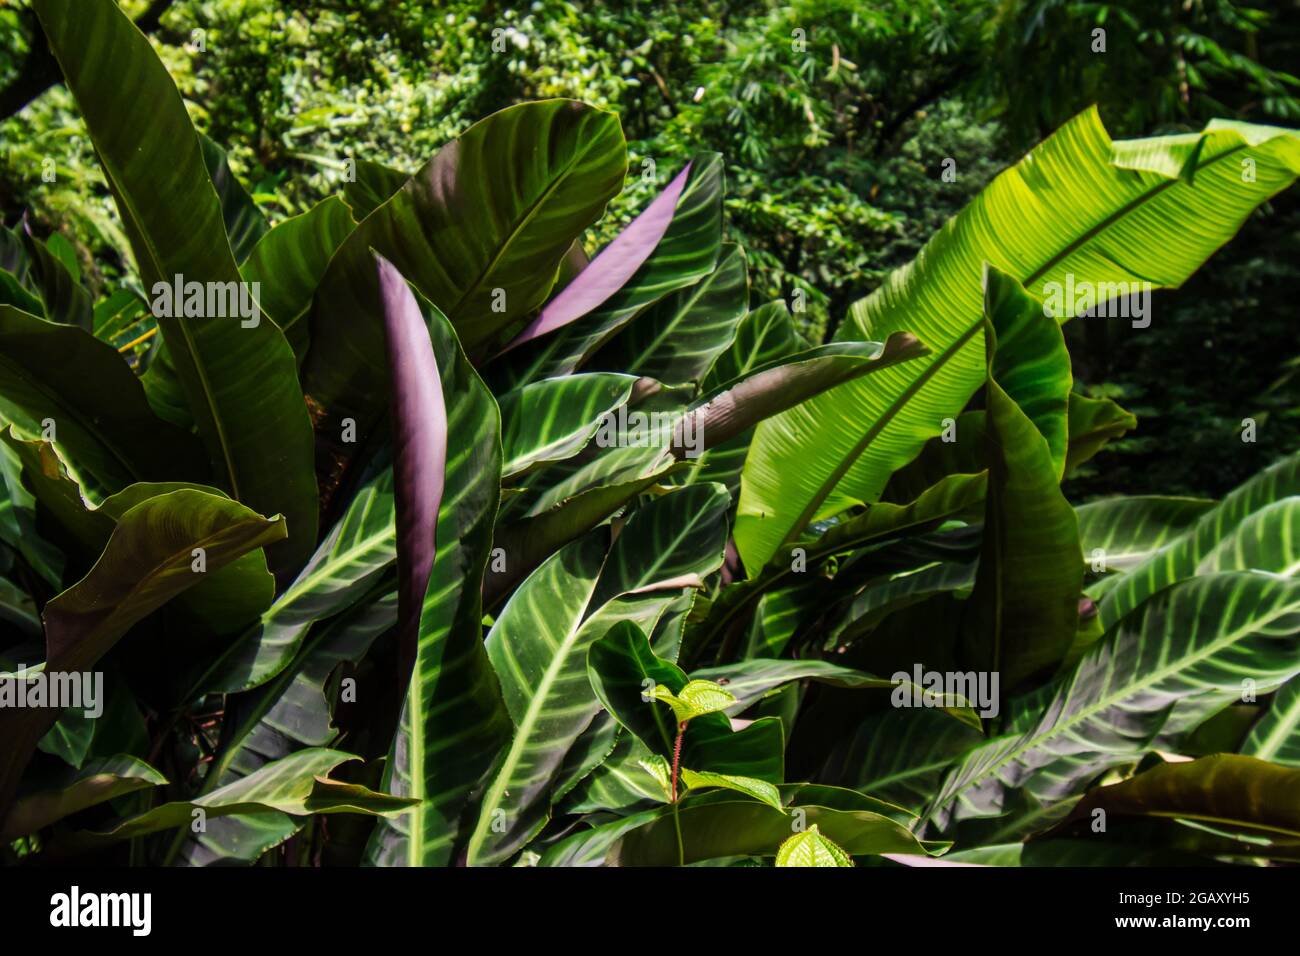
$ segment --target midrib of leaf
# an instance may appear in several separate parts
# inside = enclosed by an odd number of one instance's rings
[[[1239,629],[1209,644],[1202,650],[1184,657],[1131,683],[1122,684],[1120,689],[1056,723],[1042,733],[1028,739],[982,770],[972,781],[985,778],[1008,763],[1036,747],[1040,742],[1049,739],[1142,690],[1146,689],[1212,656],[1244,636],[1291,612],[1291,605],[1284,605],[1265,618],[1250,620]],[[1234,590],[1223,610],[1222,617],[1230,617],[1240,599],[1240,590]],[[969,781],[962,789],[970,788]],[[1108,668],[1110,674],[1114,669]]]
[[[229,443],[211,384],[202,360],[202,356],[184,319],[177,318],[176,323],[185,340],[186,348],[199,379],[222,454],[232,498],[242,500]],[[97,149],[107,177],[111,180],[112,191],[126,207],[135,226],[134,230],[146,248],[151,258],[151,264],[161,281],[167,281],[161,258],[150,235],[140,226],[141,220],[132,199],[121,186],[112,164],[104,153]],[[209,178],[206,184],[213,198],[219,200]]]
[[[675,315],[628,364],[628,368],[635,368],[640,363],[649,359],[655,350],[665,340],[669,333],[677,328],[683,318],[713,284],[717,277],[721,267],[720,262],[713,272],[704,277],[692,290],[681,309],[677,310]]]
[[[484,800],[475,831],[471,839],[471,848],[481,844],[484,824],[499,804],[513,773],[532,734],[533,728],[545,707],[550,690],[569,655],[586,619],[578,619],[568,630],[563,640],[559,645],[531,698],[504,760]]]
[[[892,421],[907,403],[978,331],[983,321],[982,315],[937,357],[915,381],[888,406],[878,420],[821,486],[794,524],[791,531],[778,547],[778,551],[789,545],[803,530],[826,499],[864,452],[866,448]],[[1160,183],[1137,197],[1069,243],[1020,283],[1031,285],[1098,235],[1181,180],[1171,179]],[[1228,149],[1196,167],[1198,171],[1246,147],[1245,143]]]
[[[461,308],[479,290],[490,275],[494,272],[507,251],[549,198],[569,176],[576,165],[586,157],[600,137],[592,136],[587,142],[561,169],[547,186],[527,208],[525,213],[498,246],[493,258],[461,296],[453,307],[449,316],[459,316]]]
[[[962,758],[958,756],[953,758],[939,760],[932,763],[918,765],[880,777],[875,778],[862,784],[859,788],[864,791],[871,789],[878,789],[886,785],[902,781],[914,776],[919,776],[934,770],[939,770]]]

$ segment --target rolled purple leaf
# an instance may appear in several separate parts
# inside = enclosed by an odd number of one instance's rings
[[[416,658],[421,612],[436,554],[436,527],[444,488],[447,451],[447,416],[438,367],[425,319],[404,278],[390,262],[375,253],[389,370],[394,454],[394,497],[397,532],[399,700],[405,697]]]
[[[672,221],[678,201],[689,177],[692,163],[688,162],[670,184],[557,295],[540,311],[536,318],[505,347],[500,354],[557,329],[587,314],[601,305],[626,284],[657,247]]]

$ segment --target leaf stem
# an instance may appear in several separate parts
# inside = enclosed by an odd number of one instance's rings
[[[675,804],[678,799],[678,782],[680,758],[683,736],[687,725],[687,721],[681,721],[678,726],[678,731],[674,746],[671,779],[671,799]]]

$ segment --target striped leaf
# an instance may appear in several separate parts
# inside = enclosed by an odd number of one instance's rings
[[[735,338],[716,358],[700,384],[702,395],[717,392],[730,383],[741,380],[765,366],[772,365],[807,349],[807,345],[797,332],[785,301],[776,301],[762,305],[746,314],[737,325]],[[683,483],[717,482],[725,485],[734,498],[739,489],[741,472],[753,432],[751,427],[706,451],[679,480]]]
[[[924,810],[947,772],[964,755],[984,739],[979,730],[935,708],[895,709],[870,716],[836,745],[818,779],[838,783],[917,813]]]
[[[310,319],[311,344],[303,368],[303,383],[327,429],[336,433],[344,417],[355,419],[359,433],[368,434],[383,414],[387,380],[381,325],[375,307],[371,248],[387,259],[452,323],[467,353],[477,356],[499,347],[518,332],[551,291],[562,260],[576,237],[596,220],[623,182],[626,165],[625,144],[616,115],[573,101],[555,99],[512,106],[483,119],[437,153],[394,194],[365,217],[335,253],[317,291]]]
[[[1247,679],[1267,690],[1300,672],[1300,582],[1237,571],[1197,577],[1157,594],[1089,650],[1069,673],[1038,691],[1010,702],[1009,734],[975,748],[951,774],[933,800],[930,815],[942,826],[952,820],[1001,814],[1009,790],[1019,788],[1048,806],[1072,797],[1104,769],[1137,760],[1161,740],[1172,741],[1241,695]]]
[[[1105,595],[1100,604],[1100,615],[1103,626],[1109,627],[1153,594],[1195,574],[1198,566],[1219,544],[1230,537],[1247,517],[1269,504],[1300,493],[1300,453],[1296,453],[1257,474],[1226,496],[1218,505],[1202,514],[1186,531],[1165,545],[1122,577]]]
[[[443,495],[436,533],[438,548],[420,618],[416,660],[394,744],[385,770],[385,790],[421,801],[409,812],[377,824],[366,850],[366,862],[376,865],[439,866],[449,864],[462,851],[469,831],[464,821],[471,793],[479,786],[497,754],[509,741],[510,721],[483,644],[481,589],[491,551],[493,527],[500,496],[501,451],[498,415],[494,401],[461,349],[451,325],[434,310],[429,329],[446,403],[449,441]]]
[[[285,813],[300,816],[311,814],[354,813],[383,816],[401,812],[411,801],[329,778],[328,773],[341,764],[358,759],[349,753],[313,747],[268,764],[253,774],[188,801],[171,801],[103,828],[73,834],[70,842],[80,849],[87,849],[172,828],[190,826],[199,810],[204,820],[237,814]]]
[[[565,459],[577,453],[597,431],[603,415],[626,402],[636,381],[634,376],[611,373],[591,373],[548,379],[526,385],[502,395],[499,400],[502,423],[502,441],[504,453],[503,478],[518,475],[541,463]]]
[[[1189,528],[1204,513],[1216,505],[1212,500],[1185,497],[1133,496],[1102,499],[1076,507],[1080,539],[1085,561],[1098,563],[1105,571],[1125,571],[1135,567]]]
[[[1269,701],[1267,711],[1254,725],[1240,749],[1242,754],[1300,769],[1300,679],[1293,678],[1281,687]]]
[[[661,205],[673,199],[672,221],[658,239],[651,254],[623,284],[598,307],[551,334],[520,347],[494,365],[490,375],[498,391],[530,381],[567,374],[580,366],[604,343],[638,315],[670,293],[693,284],[714,271],[720,251],[724,184],[722,156],[709,153],[696,156],[689,165],[686,182],[674,199],[678,179],[623,231],[639,233],[648,219],[658,223]],[[616,260],[604,265],[601,253],[574,283],[583,291],[589,283],[605,278],[605,268],[614,269]],[[565,305],[563,292],[554,299],[558,310]],[[580,279],[599,263],[601,269],[584,280]],[[542,319],[532,331],[542,330]]]
[[[207,771],[201,793],[205,794],[257,772],[268,764],[302,750],[335,744],[339,733],[334,724],[336,690],[328,683],[341,665],[358,663],[381,633],[391,629],[396,618],[396,591],[392,590],[315,630],[281,671],[254,694],[228,699],[221,747]],[[303,823],[281,812],[252,815],[234,815],[215,820],[202,833],[180,832],[166,862],[178,859],[191,867],[251,862],[298,831]]]
[[[616,369],[655,379],[670,385],[693,383],[702,379],[715,360],[734,338],[737,325],[748,309],[748,274],[743,250],[736,244],[724,243],[715,270],[693,285],[664,297],[633,320],[590,359],[590,365],[595,368]]]
[[[1155,288],[1178,286],[1236,231],[1254,208],[1292,183],[1300,172],[1300,138],[1285,129],[1211,122],[1189,153],[1181,136],[1140,141],[1141,150],[1111,141],[1093,108],[1073,119],[989,185],[963,212],[947,223],[910,265],[891,274],[881,289],[854,305],[838,337],[881,340],[899,329],[912,332],[932,349],[929,357],[828,393],[759,426],[746,464],[735,535],[746,568],[759,568],[811,522],[878,498],[890,476],[958,414],[982,380],[981,274],[985,261],[1020,282],[1034,297],[1045,298],[1060,284],[1149,282]],[[1241,172],[1246,159],[1257,173],[1248,182]],[[1075,314],[1074,302],[1062,306],[1061,321]],[[1177,176],[1167,165],[1179,159]]]
[[[254,688],[275,676],[293,659],[312,624],[323,621],[351,606],[396,560],[396,540],[392,470],[386,466],[359,489],[340,522],[336,525],[298,576],[248,630],[238,638],[200,683],[194,693],[214,692],[233,693]]]
[[[284,519],[267,519],[226,498],[184,488],[146,499],[123,513],[97,563],[84,578],[45,605],[46,668],[52,672],[90,670],[133,625],[177,595],[205,580],[204,574],[216,571],[247,553],[284,537]],[[0,753],[0,812],[7,810],[21,773],[39,740],[59,714],[52,708],[0,709],[0,731],[9,743]],[[206,572],[196,574],[194,549],[204,550]]]
[[[573,543],[547,561],[522,584],[491,628],[486,645],[516,731],[483,801],[468,853],[471,865],[501,861],[521,847],[545,822],[552,779],[566,752],[601,708],[587,678],[587,649],[621,620],[633,621],[644,630],[651,628],[682,588],[699,584],[701,577],[720,567],[725,537],[726,493],[718,486],[700,486],[667,494],[636,512],[624,528],[606,557],[599,531]]]

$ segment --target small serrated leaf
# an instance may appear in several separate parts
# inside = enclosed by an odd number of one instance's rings
[[[843,849],[820,833],[818,826],[814,824],[806,831],[793,835],[782,844],[778,851],[775,863],[776,867],[851,867],[855,865],[854,861]]]

